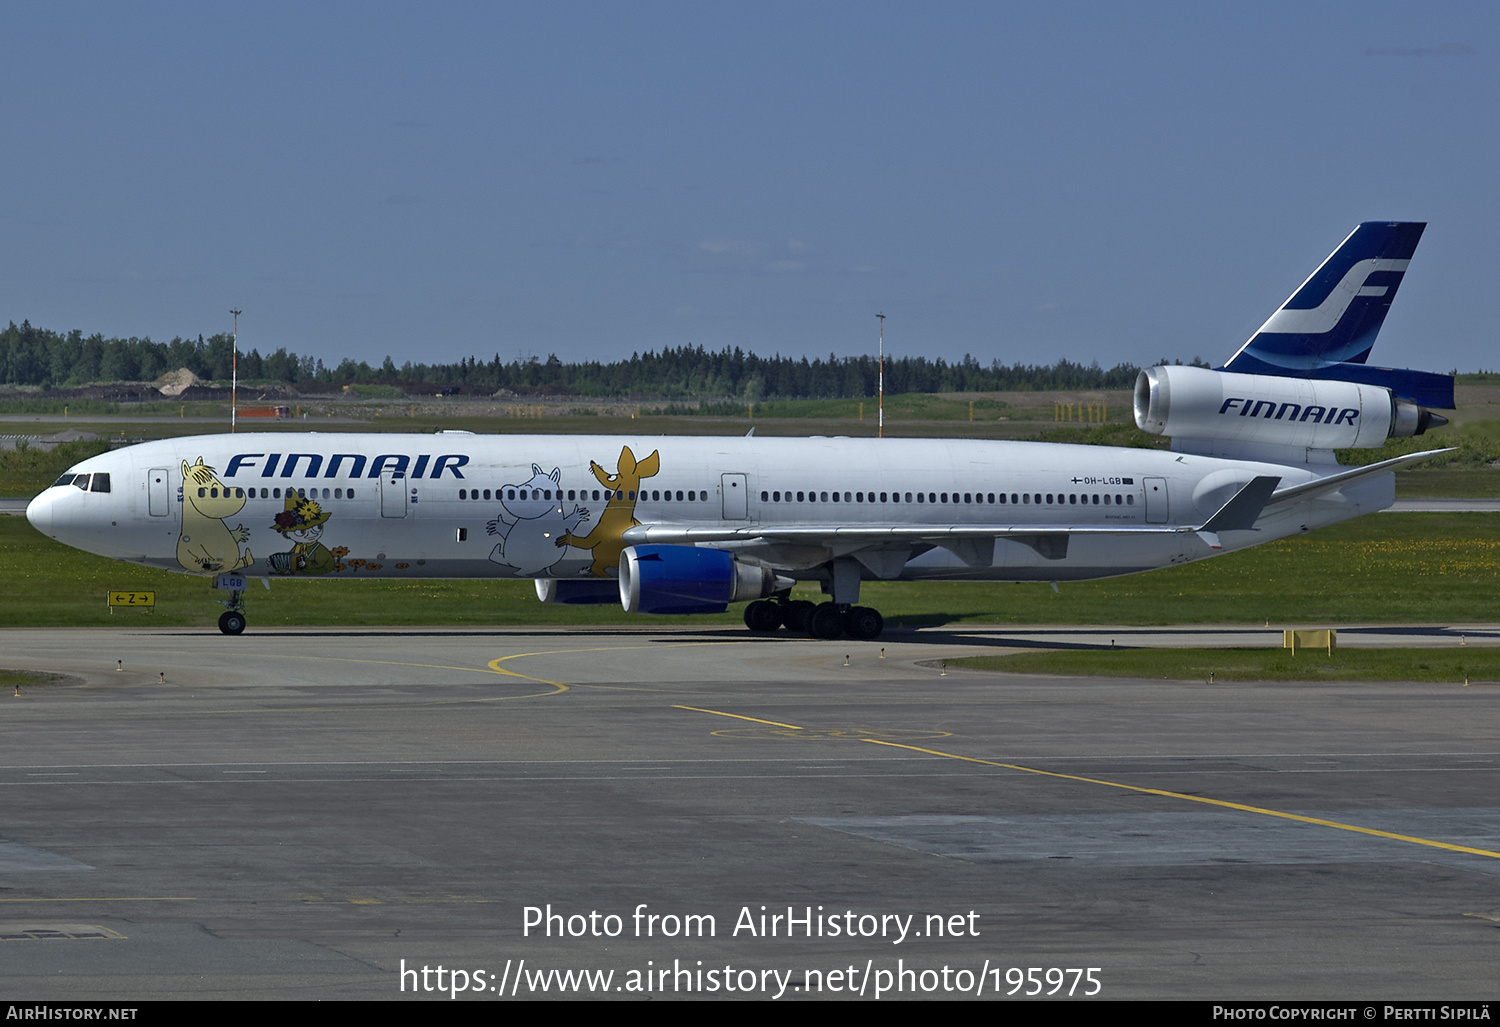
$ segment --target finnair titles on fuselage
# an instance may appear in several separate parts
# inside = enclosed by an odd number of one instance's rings
[[[232,635],[245,629],[243,594],[248,577],[529,578],[548,603],[616,602],[641,613],[717,612],[746,599],[747,627],[873,638],[883,629],[879,612],[858,604],[862,581],[936,579],[1063,581],[1135,573],[1254,545],[1387,507],[1393,499],[1393,470],[1430,452],[1345,470],[1333,458],[1337,448],[1372,448],[1445,422],[1429,408],[1452,408],[1453,382],[1449,376],[1369,367],[1364,363],[1424,226],[1410,223],[1363,223],[1221,369],[1161,365],[1140,373],[1134,412],[1141,429],[1172,437],[1172,451],[973,440],[731,438],[240,433],[149,442],[83,461],[30,504],[27,517],[40,531],[69,545],[122,560],[210,576],[231,595],[219,627]],[[792,601],[788,593],[796,581],[819,581],[827,602]]]

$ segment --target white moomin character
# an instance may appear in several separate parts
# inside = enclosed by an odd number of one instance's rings
[[[498,493],[502,508],[501,516],[488,522],[487,533],[501,537],[489,556],[491,561],[514,569],[518,577],[542,577],[565,556],[566,548],[560,540],[587,519],[588,511],[575,505],[571,513],[563,514],[559,467],[548,474],[533,463],[533,478],[522,484],[506,484]]]

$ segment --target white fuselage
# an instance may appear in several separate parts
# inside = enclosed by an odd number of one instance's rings
[[[740,537],[700,542],[775,566],[795,578],[825,578],[830,561],[853,555],[869,579],[1077,580],[1137,572],[1254,545],[1384,508],[1394,496],[1388,473],[1321,497],[1268,510],[1251,530],[1224,532],[1218,551],[1192,531],[1256,475],[1278,475],[1283,487],[1308,482],[1329,469],[1140,449],[962,440],[471,435],[447,432],[427,435],[246,433],[173,439],[137,445],[84,461],[70,472],[90,479],[51,486],[32,503],[27,516],[43,533],[83,550],[151,566],[198,573],[403,578],[592,578],[613,573],[627,528],[737,530]],[[962,539],[872,538],[870,528],[965,529]],[[1184,530],[1110,534],[1098,529],[1176,526]],[[993,546],[973,543],[988,528],[995,528]]]

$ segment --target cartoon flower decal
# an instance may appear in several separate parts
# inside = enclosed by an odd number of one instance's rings
[[[290,532],[303,530],[319,526],[328,520],[330,515],[322,511],[320,505],[315,501],[301,498],[293,494],[288,496],[285,509],[276,515],[273,529],[285,535]]]

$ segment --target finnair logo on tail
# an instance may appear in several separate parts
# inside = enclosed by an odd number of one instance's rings
[[[1267,320],[1258,333],[1296,334],[1309,335],[1328,333],[1336,327],[1355,298],[1360,297],[1380,297],[1386,295],[1390,287],[1381,285],[1369,286],[1365,284],[1370,275],[1381,272],[1405,272],[1410,262],[1405,259],[1381,259],[1371,258],[1356,262],[1317,307],[1306,309],[1294,309],[1283,307]]]

